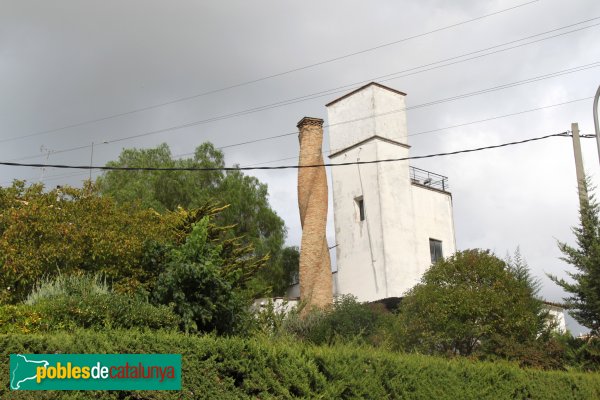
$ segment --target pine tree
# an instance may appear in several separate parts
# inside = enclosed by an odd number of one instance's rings
[[[549,275],[551,279],[571,295],[565,299],[566,305],[569,309],[572,316],[581,324],[591,329],[591,335],[598,335],[600,331],[600,221],[599,214],[600,208],[593,194],[588,189],[590,180],[586,179],[584,183],[585,192],[589,195],[580,203],[579,220],[579,226],[572,229],[576,239],[576,247],[571,246],[563,242],[558,242],[559,248],[564,255],[561,259],[574,267],[578,272],[567,272],[572,281],[568,281]]]
[[[556,323],[550,318],[549,313],[540,297],[540,293],[542,285],[540,280],[532,274],[527,262],[522,255],[518,246],[513,255],[508,255],[505,260],[508,269],[522,285],[526,286],[529,296],[527,303],[531,311],[537,316],[537,328],[539,333],[549,333]]]
[[[522,255],[519,247],[517,247],[511,257],[508,253],[504,261],[506,262],[508,268],[518,280],[528,287],[532,297],[539,298],[539,294],[541,289],[541,281],[532,275],[528,264]]]

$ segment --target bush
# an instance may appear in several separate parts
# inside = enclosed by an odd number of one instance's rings
[[[522,369],[515,365],[504,362],[475,362],[463,358],[450,360],[428,356],[397,354],[374,349],[343,345],[320,347],[307,346],[294,341],[256,338],[252,339],[197,336],[161,332],[109,331],[103,332],[79,331],[73,334],[59,333],[41,335],[0,335],[0,356],[5,361],[11,353],[166,353],[182,354],[182,390],[178,392],[123,391],[115,392],[21,392],[8,390],[8,362],[0,363],[0,397],[11,399],[61,399],[65,398],[128,399],[167,399],[322,398],[343,399],[356,398],[467,399],[585,399],[600,398],[600,380],[597,374],[556,372]]]
[[[36,332],[43,330],[43,316],[31,306],[23,305],[0,305],[0,333],[20,333],[24,334]]]
[[[386,311],[382,305],[361,303],[352,295],[343,295],[335,298],[331,307],[325,310],[313,309],[303,315],[297,312],[291,313],[283,325],[286,330],[297,337],[316,344],[332,344],[336,342],[351,342],[377,344],[381,344],[381,335],[385,330],[389,320],[393,319],[393,315]]]
[[[24,333],[50,331],[80,328],[102,329],[109,328],[129,328],[176,329],[179,323],[178,317],[167,306],[156,306],[139,297],[131,297],[125,294],[115,293],[108,289],[108,285],[96,277],[83,276],[65,276],[52,280],[47,280],[40,282],[29,296],[25,304],[0,306],[0,332],[5,332],[9,329]]]
[[[168,306],[155,306],[142,299],[130,297],[124,294],[112,293],[108,294],[93,294],[86,296],[57,296],[40,301],[33,306],[35,311],[41,315],[46,330],[84,328],[100,329],[109,328],[139,328],[162,329],[176,329],[179,323],[179,319]]]
[[[522,367],[538,368],[548,370],[565,370],[570,365],[575,365],[573,361],[569,359],[567,352],[567,346],[561,336],[557,334],[547,338],[542,336],[534,340],[523,342],[519,342],[499,336],[488,342],[486,347],[479,353],[477,358],[483,360],[495,360],[502,359],[516,362]]]
[[[32,291],[27,297],[25,304],[33,305],[41,301],[56,297],[63,296],[70,297],[68,296],[83,297],[99,294],[107,294],[111,291],[105,279],[102,279],[100,275],[61,275],[52,279],[45,278],[37,282]]]
[[[114,280],[115,286],[121,285],[124,290],[132,290],[144,284],[146,272],[140,262],[146,242],[150,240],[171,244],[174,235],[170,222],[176,218],[175,212],[161,215],[152,210],[144,210],[132,204],[120,205],[108,197],[100,197],[93,185],[87,184],[81,189],[66,187],[45,191],[43,185],[35,184],[26,188],[24,182],[15,182],[12,187],[0,188],[0,302],[15,304],[24,300],[40,276],[49,276],[53,277],[80,272],[102,272]]]
[[[260,299],[257,304],[256,300],[251,308],[253,319],[251,327],[253,331],[248,333],[255,335],[259,335],[267,337],[280,337],[288,333],[284,327],[292,318],[293,320],[298,312],[298,305],[289,302],[285,300],[280,303],[272,301],[274,299]]]
[[[207,216],[192,226],[192,231],[181,246],[172,250],[166,270],[159,276],[153,297],[157,303],[171,305],[176,313],[181,317],[181,327],[186,333],[205,332],[216,332],[220,334],[240,333],[245,331],[245,326],[250,320],[251,297],[244,287],[242,275],[249,272],[234,264],[228,264],[224,257],[224,245],[211,240],[211,221]]]
[[[431,354],[460,355],[466,356],[477,354],[509,342],[524,344],[533,342],[545,330],[543,320],[539,313],[540,305],[538,300],[533,297],[531,288],[525,280],[517,278],[504,262],[489,252],[476,249],[458,252],[451,257],[436,262],[424,274],[420,283],[408,291],[400,306],[400,328],[403,349]]]
[[[563,343],[567,348],[567,355],[571,364],[580,370],[585,371],[600,371],[600,338],[596,337],[580,338],[575,338],[569,335],[563,335],[561,338]]]

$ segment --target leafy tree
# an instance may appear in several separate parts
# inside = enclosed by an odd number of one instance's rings
[[[259,270],[266,264],[268,257],[257,257],[251,244],[242,242],[231,232],[233,227],[219,225],[217,216],[227,208],[208,205],[189,211],[180,208],[160,214],[150,209],[140,209],[134,204],[118,204],[110,197],[99,196],[89,182],[83,189],[65,187],[45,192],[40,184],[27,187],[18,181],[12,187],[0,190],[0,279],[2,300],[14,303],[24,300],[41,276],[48,282],[30,299],[42,297],[33,311],[48,320],[54,308],[59,322],[69,326],[101,326],[105,323],[117,326],[134,326],[136,322],[149,327],[173,326],[179,319],[163,313],[166,319],[161,323],[160,314],[168,308],[150,306],[139,296],[101,292],[98,285],[79,279],[72,280],[70,276],[85,273],[100,273],[116,291],[150,295],[167,306],[173,303],[187,331],[215,331],[221,333],[237,332],[248,314],[249,303],[255,294],[250,285]],[[25,321],[36,320],[35,315],[25,313]],[[105,313],[106,307],[115,307],[115,313]],[[18,314],[24,310],[10,309]]]
[[[279,263],[275,266],[268,266],[258,272],[258,278],[261,284],[266,284],[270,289],[270,293],[274,296],[285,296],[289,287],[298,282],[299,276],[299,250],[297,246],[284,247],[279,258]]]
[[[90,183],[81,189],[64,187],[45,192],[42,185],[25,186],[24,182],[15,182],[10,188],[0,188],[0,300],[14,302],[24,299],[38,279],[43,276],[50,278],[62,274],[69,274],[77,271],[102,273],[120,289],[132,289],[142,283],[146,274],[141,260],[149,241],[164,243],[172,239],[172,215],[163,216],[151,210],[142,210],[132,205],[119,205],[107,197],[100,197]]]
[[[96,181],[101,193],[109,195],[116,199],[118,203],[132,203],[139,202],[143,208],[152,208],[160,212],[168,210],[174,211],[179,207],[190,209],[200,207],[216,196],[224,176],[222,171],[108,171]],[[224,157],[222,152],[216,149],[209,143],[204,143],[197,148],[192,158],[174,160],[168,145],[164,143],[155,148],[145,149],[124,149],[117,160],[109,162],[106,166],[119,167],[162,167],[219,168],[224,167]]]
[[[258,257],[269,255],[270,259],[266,268],[269,272],[261,274],[262,285],[278,289],[284,283],[271,281],[273,276],[283,276],[282,271],[285,266],[282,251],[286,234],[284,222],[268,204],[268,187],[256,178],[244,174],[240,171],[213,171],[109,171],[96,180],[102,194],[113,196],[120,205],[138,201],[145,207],[150,207],[158,211],[175,210],[179,207],[186,209],[194,209],[209,203],[217,203],[230,206],[222,211],[216,218],[221,225],[234,225],[230,233],[231,237],[236,236],[245,243],[251,244]],[[192,158],[174,159],[168,146],[164,144],[152,149],[124,149],[117,161],[108,162],[108,166],[218,168],[224,167],[224,154],[209,143],[204,143],[197,147]]]
[[[197,332],[238,333],[243,330],[249,319],[249,307],[253,297],[248,285],[256,271],[265,265],[266,258],[258,258],[251,256],[252,248],[242,245],[235,239],[224,240],[220,239],[227,229],[217,227],[208,215],[193,224],[191,233],[183,244],[171,251],[166,269],[159,277],[153,298],[159,303],[173,305],[175,312],[182,317],[182,328],[187,332]]]
[[[565,299],[566,305],[573,317],[581,324],[591,329],[592,335],[597,336],[600,332],[600,229],[599,206],[593,194],[589,189],[589,179],[584,182],[585,191],[589,194],[585,201],[580,202],[579,219],[579,226],[572,228],[576,241],[576,247],[571,246],[564,242],[558,242],[559,248],[564,255],[561,259],[574,267],[578,272],[566,272],[573,281],[569,281],[550,275],[551,279],[571,295]]]
[[[494,348],[499,339],[508,339],[513,342],[522,343],[534,340],[540,331],[537,300],[532,297],[530,288],[514,275],[504,262],[488,251],[476,250],[466,250],[435,263],[423,276],[420,283],[408,292],[400,307],[399,321],[405,348],[430,353],[454,355],[470,355],[482,349]]]

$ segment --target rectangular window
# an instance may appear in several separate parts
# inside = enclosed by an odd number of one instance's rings
[[[365,216],[364,201],[362,196],[355,199],[355,200],[358,212],[359,220],[359,221],[363,221],[365,220]]]
[[[433,239],[429,239],[430,248],[431,262],[434,263],[443,258],[442,247],[442,242],[438,240]]]

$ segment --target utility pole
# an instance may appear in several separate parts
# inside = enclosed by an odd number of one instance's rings
[[[593,106],[593,114],[594,118],[595,132],[597,143],[598,152],[599,156],[599,161],[600,159],[600,126],[598,116],[598,104],[600,96],[600,86],[599,86],[595,95]]]
[[[573,146],[575,160],[576,174],[577,178],[578,190],[580,200],[580,204],[583,204],[587,199],[587,195],[584,184],[585,180],[585,175],[583,165],[581,149],[578,123],[572,123],[571,126]]]
[[[50,156],[53,152],[54,151],[50,149],[43,145],[40,148],[40,150],[43,154],[45,151],[46,155],[46,165],[48,162],[48,160]],[[43,182],[46,169],[45,167],[42,167],[40,176],[39,181],[41,183]]]
[[[92,175],[93,157],[94,149],[94,143],[92,140],[91,147],[91,154],[90,161],[89,178],[89,179],[91,183]]]
[[[90,164],[89,175],[89,179],[91,182],[92,178],[93,166],[94,146],[94,142],[92,140],[91,147]],[[106,141],[104,141],[100,143],[99,141],[99,144],[108,144],[109,142],[105,140]]]

